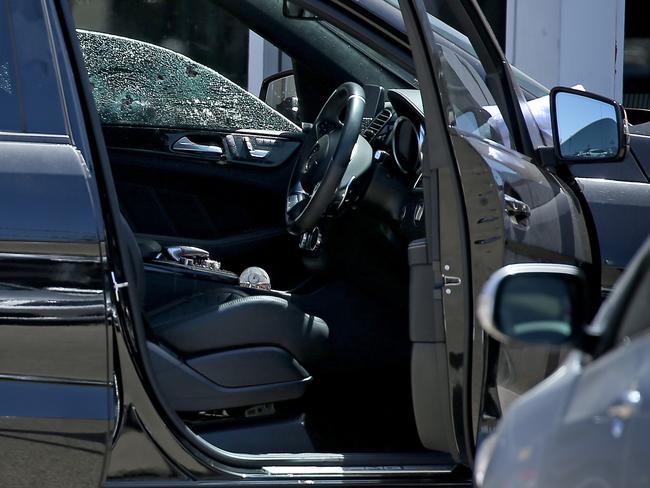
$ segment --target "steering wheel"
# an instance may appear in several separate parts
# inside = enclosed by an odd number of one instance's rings
[[[286,222],[289,233],[298,235],[314,228],[335,198],[352,157],[353,150],[360,134],[365,105],[365,92],[361,86],[352,82],[347,82],[338,87],[328,99],[314,122],[313,132],[316,140],[312,146],[306,145],[293,171],[288,188],[286,204]]]

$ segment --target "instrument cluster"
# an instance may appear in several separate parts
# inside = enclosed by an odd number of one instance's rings
[[[390,138],[391,142],[391,151],[395,162],[398,168],[402,173],[412,175],[417,175],[421,172],[422,156],[422,146],[424,138],[424,126],[421,124],[416,125],[411,119],[405,116],[401,116],[396,119]]]

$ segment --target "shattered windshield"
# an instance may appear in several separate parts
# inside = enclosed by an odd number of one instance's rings
[[[179,128],[232,130],[241,129],[289,131],[300,131],[297,126],[254,96],[215,71],[173,51],[141,41],[92,31],[78,30],[78,36],[92,87],[96,106],[103,124]]]

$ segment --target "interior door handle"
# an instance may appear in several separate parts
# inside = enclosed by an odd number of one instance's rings
[[[172,149],[179,151],[183,151],[197,153],[216,155],[220,156],[223,155],[223,150],[220,146],[216,145],[210,145],[200,144],[193,142],[187,137],[182,137],[173,144]]]

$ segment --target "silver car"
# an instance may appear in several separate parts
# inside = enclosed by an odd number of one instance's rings
[[[650,317],[650,240],[648,240],[601,307],[590,325],[586,325],[587,298],[584,292],[586,286],[582,272],[571,266],[541,264],[519,264],[501,268],[486,284],[479,302],[479,314],[483,327],[500,342],[549,345],[573,347],[557,371],[513,404],[494,433],[481,444],[476,461],[475,480],[478,487],[640,487],[650,485],[650,469],[648,465],[650,424]]]

